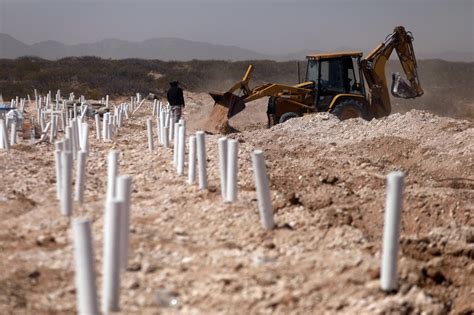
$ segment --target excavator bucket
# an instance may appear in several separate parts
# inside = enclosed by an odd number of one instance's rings
[[[223,134],[227,134],[233,132],[234,129],[229,125],[228,120],[230,118],[242,111],[245,107],[245,103],[242,98],[229,92],[222,93],[214,92],[210,92],[211,97],[214,99],[215,103],[213,108],[209,115],[206,124],[205,122],[204,130],[209,133],[214,134],[218,133]]]
[[[245,109],[245,104],[244,100],[240,97],[236,95],[229,92],[222,93],[214,92],[209,92],[210,96],[212,97],[215,102],[214,106],[221,105],[227,109],[227,118],[229,119],[239,113]]]
[[[213,134],[217,133],[224,134],[232,133],[234,129],[229,125],[229,118],[236,115],[241,112],[245,108],[245,104],[244,100],[240,97],[236,95],[229,92],[222,93],[214,92],[209,93],[211,96],[215,103],[205,125],[204,129],[208,132]]]
[[[420,96],[414,88],[398,73],[393,73],[392,76],[392,84],[391,91],[393,96],[400,98],[406,98],[404,99],[414,98],[418,96]]]

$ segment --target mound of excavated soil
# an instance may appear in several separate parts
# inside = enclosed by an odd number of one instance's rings
[[[147,149],[145,121],[151,113],[151,104],[146,104],[124,126],[112,143],[98,143],[92,130],[84,207],[75,205],[74,217],[86,216],[92,219],[99,285],[101,279],[103,214],[106,179],[106,154],[111,149],[121,150],[119,173],[133,175],[130,264],[121,281],[121,305],[123,314],[161,313],[166,314],[303,314],[336,313],[355,314],[420,313],[435,314],[473,312],[474,262],[474,126],[472,122],[438,117],[419,110],[368,122],[357,119],[340,122],[329,114],[317,114],[292,120],[271,129],[256,129],[264,120],[263,103],[233,122],[241,132],[229,135],[240,142],[239,167],[239,201],[230,205],[221,201],[217,154],[217,135],[207,136],[209,190],[201,191],[185,183],[185,178],[176,176],[171,163],[172,151],[159,147],[151,154]],[[53,146],[44,142],[31,150],[0,151],[0,171],[2,182],[0,199],[0,311],[26,313],[73,312],[76,304],[71,232],[68,220],[60,216],[55,189]],[[406,171],[399,265],[399,291],[388,296],[378,290],[378,285],[386,174],[394,169]],[[256,148],[264,149],[270,181],[277,229],[263,232],[259,223],[250,154]],[[185,115],[190,130],[195,130],[209,112],[211,104],[204,94],[188,94]],[[177,306],[169,306],[169,297],[176,297]]]

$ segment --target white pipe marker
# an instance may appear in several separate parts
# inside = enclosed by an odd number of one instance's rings
[[[179,126],[178,135],[178,151],[177,172],[179,176],[185,175],[184,174],[184,169],[185,149],[185,125],[183,124]]]
[[[227,183],[226,188],[226,202],[235,202],[237,199],[237,184],[238,162],[238,141],[234,139],[229,139],[227,143],[227,168],[226,179]]]
[[[82,218],[73,220],[74,244],[75,276],[76,289],[77,293],[77,310],[80,315],[99,315],[96,282],[96,276],[94,260],[93,242],[91,232],[91,225],[90,220]]]
[[[81,205],[84,201],[84,190],[86,177],[87,161],[87,152],[83,151],[78,151],[77,164],[76,175],[75,200]]]
[[[104,255],[103,262],[103,281],[102,308],[102,312],[106,314],[112,312],[119,312],[119,300],[120,278],[119,266],[120,254],[120,221],[122,209],[122,202],[115,199],[107,201],[104,222],[104,246],[103,251]]]
[[[395,172],[391,172],[387,177],[387,193],[385,211],[385,216],[383,242],[380,285],[382,290],[389,292],[397,289],[397,267],[399,244],[400,228],[400,224],[402,205],[404,180],[405,174],[399,170]]]
[[[188,171],[188,184],[192,185],[195,181],[196,177],[196,136],[192,135],[189,138],[189,150]]]
[[[203,131],[199,131],[197,132],[196,132],[197,154],[198,165],[199,183],[199,188],[202,189],[207,189],[208,185],[207,174],[207,163],[206,159],[205,138],[205,134]]]
[[[218,139],[218,144],[219,162],[221,189],[221,195],[224,200],[226,199],[226,195],[227,175],[226,177],[227,169],[227,145],[228,141],[227,137],[222,137]]]
[[[63,151],[61,154],[61,194],[60,207],[62,215],[67,216],[72,216],[72,162],[73,158],[72,156],[72,152],[67,151]]]
[[[119,152],[117,151],[110,151],[108,155],[107,166],[107,191],[106,198],[107,202],[112,200],[116,195],[116,179],[118,171],[118,162]]]
[[[273,211],[269,186],[269,182],[264,159],[263,152],[260,150],[255,150],[252,155],[252,160],[255,183],[260,217],[261,223],[264,229],[273,229],[275,226],[273,215]]]
[[[100,118],[99,114],[95,114],[95,118],[96,130],[96,139],[99,140],[100,140],[101,136],[100,129]]]
[[[120,225],[121,225],[120,230],[120,270],[126,270],[128,263],[129,241],[130,219],[130,207],[131,203],[132,183],[132,177],[127,175],[122,175],[117,177],[117,192],[116,196],[117,200],[121,202],[123,208],[121,212]]]

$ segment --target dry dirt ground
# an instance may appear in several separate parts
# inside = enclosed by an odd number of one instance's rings
[[[133,175],[131,222],[131,252],[128,270],[121,275],[121,304],[122,314],[446,314],[472,314],[474,308],[474,126],[472,122],[438,117],[425,112],[414,111],[368,122],[356,119],[340,122],[329,114],[318,114],[292,120],[271,129],[265,129],[264,103],[255,103],[230,122],[240,132],[228,136],[239,140],[239,201],[233,204],[223,203],[220,194],[217,155],[217,135],[207,135],[209,190],[201,191],[185,183],[185,178],[177,176],[171,164],[172,150],[159,147],[152,153],[147,150],[145,120],[151,113],[151,105],[147,104],[124,125],[113,142],[104,143],[96,141],[91,120],[91,152],[88,164],[85,205],[74,205],[74,217],[88,217],[92,219],[99,293],[101,288],[102,238],[107,154],[112,148],[121,151],[119,173]],[[46,143],[31,146],[25,141],[6,152],[0,150],[0,314],[66,314],[74,312],[76,303],[72,249],[72,235],[69,221],[60,215],[56,198],[53,145]],[[388,295],[378,289],[379,270],[386,174],[393,170],[406,171],[399,265],[399,291]],[[264,149],[271,186],[277,229],[266,232],[260,227],[249,154],[256,148]],[[204,94],[188,94],[185,114],[189,127],[188,134],[198,129],[210,108],[210,98]]]

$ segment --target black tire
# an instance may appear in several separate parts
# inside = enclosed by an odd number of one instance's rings
[[[301,116],[294,112],[287,112],[282,115],[279,120],[279,123],[283,123],[289,120],[290,119],[299,117]]]
[[[365,120],[370,120],[370,116],[366,105],[359,101],[354,99],[346,99],[338,103],[331,112],[331,113],[336,116],[341,120],[344,120],[354,118],[361,118]]]

